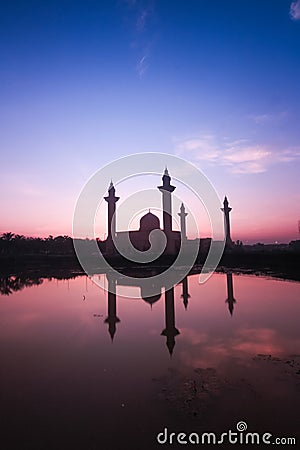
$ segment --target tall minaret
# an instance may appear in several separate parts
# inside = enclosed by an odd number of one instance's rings
[[[162,178],[163,184],[162,186],[158,186],[158,188],[162,194],[163,217],[163,229],[167,236],[172,230],[172,203],[171,194],[175,189],[175,187],[170,184],[171,179],[169,175],[167,167],[165,168],[164,174]]]
[[[187,239],[186,232],[186,216],[189,214],[185,212],[185,208],[183,203],[181,204],[180,213],[177,214],[180,216],[180,221],[181,237],[182,241],[185,241]]]
[[[111,337],[112,342],[113,341],[115,333],[116,333],[116,323],[120,322],[120,320],[117,316],[116,307],[116,280],[114,277],[110,276],[107,275],[108,285],[108,316],[103,323],[107,323],[109,326],[108,330]]]
[[[232,245],[232,240],[230,234],[230,219],[229,214],[232,209],[233,208],[229,207],[228,201],[226,196],[225,196],[223,204],[223,208],[220,209],[224,212],[224,227],[226,243],[228,245]]]
[[[180,334],[179,330],[175,326],[175,318],[174,295],[174,287],[173,287],[165,292],[165,320],[166,328],[162,331],[161,335],[166,336],[167,340],[166,344],[168,348],[170,355],[172,355],[175,344],[175,336]]]
[[[107,217],[108,219],[107,228],[107,232],[108,234],[107,239],[109,243],[109,250],[112,251],[113,247],[112,237],[114,237],[116,233],[116,213],[115,215],[116,207],[116,203],[119,199],[119,197],[115,196],[115,190],[112,180],[111,182],[108,191],[108,196],[104,197],[104,198],[108,204],[108,213]]]

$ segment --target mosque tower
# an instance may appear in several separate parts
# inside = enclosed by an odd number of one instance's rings
[[[166,168],[164,172],[164,174],[162,178],[163,184],[162,186],[158,186],[158,188],[162,194],[163,217],[163,229],[167,236],[168,235],[169,235],[172,230],[172,203],[171,194],[175,189],[175,187],[170,184],[171,178],[168,173],[168,169]]]
[[[225,196],[223,204],[223,208],[221,208],[224,214],[224,227],[225,235],[226,245],[230,246],[233,244],[230,233],[230,219],[229,214],[232,209],[229,205],[228,201],[226,196]]]
[[[186,216],[189,214],[185,212],[185,208],[183,203],[181,204],[180,213],[177,214],[180,216],[180,221],[181,237],[182,241],[186,241],[187,240],[186,229]]]
[[[176,188],[170,184],[171,178],[169,175],[167,167],[166,166],[162,179],[163,183],[162,186],[158,186],[158,188],[162,194],[163,221],[163,230],[166,236],[167,240],[166,253],[169,254],[175,254],[175,243],[173,238],[172,240],[172,199],[171,194]]]
[[[108,191],[108,196],[104,197],[105,200],[108,204],[108,213],[107,217],[108,217],[107,230],[108,236],[107,235],[108,250],[107,248],[108,253],[112,253],[114,248],[113,241],[112,237],[115,237],[116,233],[116,203],[119,199],[120,198],[115,195],[115,188],[112,181],[111,182]]]

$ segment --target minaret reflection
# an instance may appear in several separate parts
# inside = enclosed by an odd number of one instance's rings
[[[116,307],[116,279],[115,277],[108,274],[107,273],[108,289],[108,316],[105,320],[104,322],[109,324],[108,330],[111,337],[112,342],[113,341],[115,333],[116,333],[116,324],[121,321],[120,320],[117,316]]]
[[[232,273],[228,273],[226,274],[227,282],[227,296],[226,303],[228,303],[228,308],[231,315],[231,316],[233,315],[234,305],[236,302],[233,292],[233,278]]]
[[[172,355],[175,344],[175,336],[180,334],[179,330],[175,326],[175,318],[174,295],[174,287],[170,288],[172,289],[165,291],[165,322],[166,326],[164,330],[162,331],[161,335],[166,336],[167,338],[166,344],[168,348],[170,355]]]
[[[132,277],[137,274],[130,272],[130,276],[118,275],[117,276],[107,273],[106,276],[108,283],[107,295],[108,303],[108,317],[103,321],[109,325],[108,330],[112,340],[112,342],[117,331],[116,324],[121,321],[117,316],[116,294],[117,290],[117,286],[138,286],[140,289],[140,297],[152,307],[152,305],[161,299],[163,286],[157,286],[149,276],[149,280],[144,279],[143,278],[139,284],[138,277]],[[165,300],[165,328],[161,333],[161,335],[166,336],[166,344],[171,356],[175,346],[175,337],[181,333],[176,327],[175,323],[174,286],[168,290],[165,290],[164,294]],[[182,281],[182,296],[184,300],[184,304],[187,306],[189,296],[188,289],[188,282],[186,276]],[[176,284],[176,280],[174,280],[174,284]]]
[[[187,310],[188,302],[189,297],[190,299],[190,294],[188,292],[188,277],[186,276],[182,281],[182,293],[181,298],[183,298],[183,303],[186,310]]]

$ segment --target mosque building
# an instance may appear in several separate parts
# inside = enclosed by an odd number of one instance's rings
[[[108,203],[107,222],[107,238],[101,242],[101,250],[106,256],[119,254],[114,243],[116,242],[118,248],[123,249],[128,255],[128,237],[133,247],[140,251],[146,251],[150,249],[149,235],[154,230],[161,230],[159,218],[150,211],[141,217],[139,230],[125,231],[117,231],[117,217],[116,204],[120,198],[116,196],[116,191],[112,181],[108,190],[108,195],[103,199]],[[166,246],[164,252],[165,255],[174,255],[178,254],[182,243],[188,249],[189,243],[196,242],[187,239],[186,230],[186,213],[184,204],[182,204],[178,214],[180,218],[180,231],[176,231],[172,229],[172,194],[177,187],[171,185],[171,178],[166,167],[162,179],[162,185],[157,187],[162,195],[163,225],[162,231],[164,232],[166,239]],[[231,243],[230,231],[229,212],[232,210],[228,206],[227,198],[225,197],[223,206],[226,243]],[[211,241],[210,237],[205,239],[200,239],[200,247],[201,251],[208,251]],[[153,251],[156,248],[161,248],[162,244],[159,240],[164,238],[159,234],[152,239]]]

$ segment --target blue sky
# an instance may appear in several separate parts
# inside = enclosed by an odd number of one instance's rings
[[[268,241],[297,239],[297,221],[300,217],[299,204],[300,130],[300,3],[287,0],[233,1],[153,1],[123,0],[73,2],[62,1],[13,1],[2,5],[0,20],[0,95],[1,201],[0,232],[9,231],[33,235],[71,234],[73,209],[82,185],[98,168],[116,158],[136,152],[157,151],[178,155],[198,165],[210,179],[222,197],[226,193],[234,210],[234,238]]]

